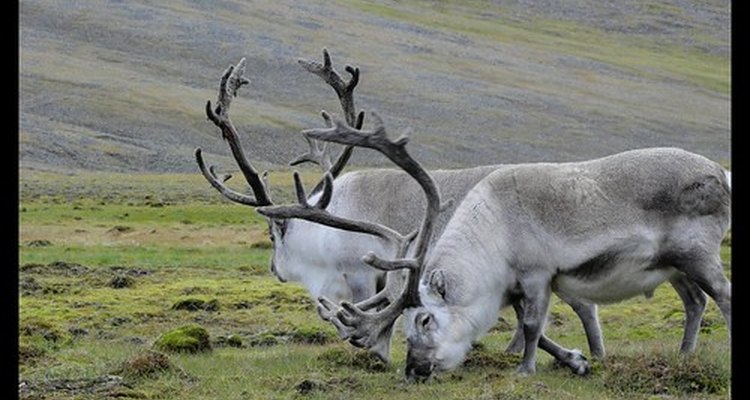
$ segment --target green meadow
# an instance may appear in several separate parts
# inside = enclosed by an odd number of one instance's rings
[[[696,354],[684,357],[677,354],[684,314],[680,300],[670,285],[661,286],[651,299],[639,298],[599,308],[607,352],[606,360],[594,361],[592,375],[580,378],[555,365],[550,356],[540,352],[537,375],[523,378],[513,373],[519,357],[503,353],[516,325],[512,311],[504,309],[498,323],[470,354],[464,366],[424,384],[410,384],[404,379],[405,339],[399,329],[394,338],[391,365],[385,365],[338,338],[333,328],[319,318],[305,290],[296,284],[278,282],[267,269],[271,252],[266,222],[250,208],[226,202],[197,174],[132,175],[109,173],[58,174],[22,171],[19,211],[20,393],[22,398],[67,399],[134,398],[159,399],[316,399],[371,398],[411,399],[433,396],[449,399],[511,399],[728,398],[731,356],[726,324],[712,301],[704,316]],[[588,350],[580,323],[569,307],[554,298],[547,334],[566,347]],[[161,350],[154,345],[166,332],[187,325],[197,325],[207,331],[210,350],[194,354]],[[293,193],[287,172],[273,173],[281,197]],[[729,245],[722,252],[728,276],[731,256]],[[303,180],[311,186],[317,175],[306,172]]]

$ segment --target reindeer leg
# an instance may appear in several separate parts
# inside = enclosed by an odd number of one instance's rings
[[[550,281],[549,277],[535,276],[523,277],[520,283],[524,291],[523,298],[523,316],[522,320],[524,335],[524,351],[523,358],[517,372],[523,375],[534,375],[536,367],[536,350],[543,332],[550,299]]]
[[[683,274],[679,274],[672,278],[670,282],[682,300],[684,305],[685,313],[684,331],[680,349],[680,353],[688,353],[693,352],[695,348],[700,327],[700,323],[706,306],[706,296],[697,284]]]
[[[515,354],[520,353],[524,348],[524,333],[522,321],[523,319],[523,310],[522,305],[520,300],[513,303],[513,308],[516,314],[517,323],[514,335],[506,349],[505,352]]]
[[[556,293],[559,297],[573,309],[580,319],[587,337],[590,352],[593,358],[603,359],[605,355],[605,351],[602,333],[598,318],[597,307],[595,304],[585,303],[575,298]]]
[[[548,338],[544,335],[541,335],[539,342],[539,347],[554,357],[560,362],[569,368],[577,375],[587,375],[590,371],[590,367],[586,358],[579,349],[568,350],[563,348]]]
[[[577,375],[587,375],[590,371],[590,367],[586,358],[579,349],[569,350],[565,349],[542,334],[539,339],[538,346],[540,348],[551,355],[557,360],[568,367]],[[520,321],[524,320],[524,307],[520,300],[512,304]]]
[[[685,273],[689,279],[696,283],[702,290],[716,302],[726,321],[731,334],[731,284],[725,277],[719,255],[717,254],[707,259],[694,258],[688,261],[684,261],[675,265],[677,269]]]

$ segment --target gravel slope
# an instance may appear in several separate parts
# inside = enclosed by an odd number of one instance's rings
[[[219,76],[227,65],[247,56],[250,85],[242,90],[231,114],[254,161],[262,168],[282,168],[307,146],[298,131],[320,125],[319,109],[340,112],[332,90],[297,64],[298,57],[320,59],[323,46],[329,49],[339,72],[347,62],[361,67],[362,77],[355,98],[358,107],[379,112],[393,136],[406,127],[413,128],[411,150],[430,168],[446,168],[505,162],[580,160],[645,146],[678,146],[723,162],[729,161],[729,2],[686,0],[623,2],[612,0],[537,1],[387,2],[376,5],[361,1],[172,1],[168,2],[95,0],[85,2],[26,0],[20,3],[20,167],[37,169],[178,172],[197,171],[192,149],[202,146],[212,162],[235,169],[216,128],[204,119],[205,100],[214,99]],[[384,165],[378,156],[361,150],[352,161],[359,166]]]

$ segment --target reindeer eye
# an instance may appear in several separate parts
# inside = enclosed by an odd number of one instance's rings
[[[429,313],[424,312],[426,313],[422,313],[417,316],[417,321],[416,321],[419,327],[424,331],[429,329],[433,321],[433,316]]]
[[[287,220],[272,220],[269,226],[268,234],[269,234],[271,242],[275,242],[276,235],[279,239],[283,239],[287,229]]]

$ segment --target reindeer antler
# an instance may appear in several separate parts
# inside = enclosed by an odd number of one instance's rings
[[[247,159],[241,146],[238,134],[229,117],[229,110],[232,100],[237,94],[238,89],[243,85],[250,83],[244,76],[246,61],[243,57],[235,66],[230,66],[226,69],[221,78],[216,108],[212,109],[210,100],[206,105],[206,112],[208,119],[221,129],[222,137],[226,140],[237,163],[246,180],[253,192],[254,198],[239,193],[229,188],[223,183],[227,179],[219,180],[212,165],[207,169],[202,156],[202,151],[199,147],[195,151],[196,160],[203,175],[220,193],[232,201],[251,206],[263,206],[272,204],[266,185]]]
[[[390,300],[389,293],[379,294],[356,305],[342,301],[340,309],[326,298],[319,298],[321,316],[330,320],[345,337],[354,345],[368,348],[385,360],[387,356],[394,322],[405,308],[419,306],[418,285],[435,219],[441,210],[439,191],[433,180],[420,164],[409,155],[405,148],[409,139],[403,136],[394,141],[389,140],[383,123],[378,114],[371,112],[376,127],[370,131],[364,131],[350,127],[340,120],[335,120],[332,127],[302,131],[304,135],[310,138],[352,146],[365,147],[379,151],[415,179],[424,191],[427,201],[427,207],[423,221],[418,234],[414,258],[405,259],[406,246],[399,247],[395,260],[383,260],[371,252],[363,257],[363,261],[376,268],[387,271],[407,269],[408,278],[400,294],[382,310],[371,312],[366,311],[386,300]],[[390,229],[380,225],[347,220],[341,221],[327,213],[324,224],[341,229],[362,232],[364,224],[368,224],[368,231],[374,231],[370,225],[379,226],[382,230]],[[265,215],[275,218],[291,217],[278,212],[280,206],[259,208],[258,211]],[[312,220],[298,212],[291,218],[303,218]],[[400,285],[396,282],[388,288],[391,292]],[[326,121],[331,121],[330,116],[324,111],[323,116]]]
[[[352,75],[351,79],[347,82],[333,69],[330,55],[326,48],[323,48],[323,64],[316,61],[299,58],[298,62],[308,71],[318,76],[333,88],[339,98],[347,124],[357,129],[361,129],[364,119],[364,112],[357,113],[354,105],[353,92],[359,81],[359,68],[345,65],[345,70]],[[331,163],[329,158],[325,153],[326,146],[320,147],[311,139],[306,137],[311,150],[297,157],[290,165],[296,165],[303,162],[312,162],[318,164],[335,178],[339,175],[349,161],[353,150],[353,146],[346,146],[339,154],[335,162]],[[317,193],[322,187],[322,181],[313,189],[312,193]]]

